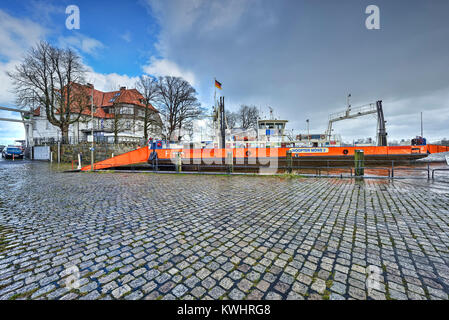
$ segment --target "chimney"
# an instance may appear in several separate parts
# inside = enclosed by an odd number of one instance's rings
[[[126,88],[127,87],[124,86],[120,87],[120,91],[126,90]]]

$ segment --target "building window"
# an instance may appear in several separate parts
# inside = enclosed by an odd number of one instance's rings
[[[124,114],[131,115],[133,114],[133,108],[131,107],[121,107],[120,112],[120,114]]]

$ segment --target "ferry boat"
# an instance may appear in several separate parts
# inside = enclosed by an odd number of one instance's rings
[[[257,120],[257,128],[248,130],[236,129],[225,129],[224,104],[219,104],[215,111],[214,119],[215,131],[214,140],[206,142],[178,142],[150,139],[147,146],[94,164],[94,169],[102,169],[130,165],[145,164],[162,166],[169,164],[175,165],[177,161],[181,161],[182,165],[186,170],[216,165],[223,165],[232,163],[237,166],[258,168],[267,166],[280,167],[285,166],[287,159],[295,166],[311,167],[316,166],[339,166],[353,164],[355,151],[362,150],[367,164],[395,163],[399,164],[426,157],[430,154],[445,152],[449,152],[449,147],[427,143],[425,139],[420,137],[413,139],[411,145],[397,146],[387,146],[386,133],[381,101],[377,101],[375,105],[371,104],[354,109],[350,105],[344,114],[335,114],[330,116],[328,130],[323,134],[302,134],[293,136],[286,134],[286,125],[289,120],[280,120],[272,118]],[[359,145],[347,146],[342,144],[340,135],[332,135],[332,123],[344,119],[348,119],[372,113],[378,113],[378,145]],[[91,165],[82,168],[83,171],[91,170]]]
[[[160,140],[149,140],[148,146],[95,163],[93,169],[103,169],[128,165],[133,165],[151,163],[157,159],[158,165],[169,164],[175,164],[176,158],[181,157],[182,165],[194,170],[198,165],[218,165],[228,163],[228,157],[232,154],[233,164],[245,166],[267,166],[274,163],[279,166],[285,165],[289,152],[292,157],[293,165],[312,166],[318,166],[329,165],[334,166],[345,165],[353,163],[355,150],[363,150],[366,161],[376,160],[376,164],[386,163],[391,164],[392,160],[398,164],[415,160],[426,157],[430,154],[449,152],[449,147],[425,143],[425,141],[417,139],[421,144],[401,146],[342,146],[338,138],[328,141],[320,134],[303,135],[294,141],[288,141],[283,133],[287,120],[259,120],[259,131],[265,130],[265,140],[253,139],[247,136],[231,135],[227,137],[224,148],[219,148],[219,141],[188,143],[183,143]],[[82,168],[83,171],[91,170],[91,165]],[[272,130],[271,126],[279,128]],[[271,128],[269,129],[264,128],[265,125]]]

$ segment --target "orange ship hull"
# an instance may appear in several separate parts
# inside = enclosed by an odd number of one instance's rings
[[[340,147],[292,148],[244,148],[222,149],[156,149],[159,161],[170,160],[174,161],[177,154],[181,152],[182,164],[223,164],[228,152],[233,152],[234,163],[265,164],[271,159],[275,159],[280,161],[285,160],[288,151],[292,152],[292,157],[298,160],[303,159],[328,162],[334,160],[352,160],[354,155],[354,150],[363,150],[367,160],[373,159],[391,161],[391,160],[406,161],[414,160],[425,157],[429,154],[444,152],[449,152],[449,146],[431,145],[425,145],[421,146],[378,146]],[[101,161],[94,164],[95,170],[142,163],[146,163],[152,150],[147,147],[142,148]],[[90,165],[81,168],[82,171],[87,171],[91,169]]]

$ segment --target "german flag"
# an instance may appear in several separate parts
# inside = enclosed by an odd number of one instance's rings
[[[216,80],[215,81],[215,87],[221,90],[222,88],[222,84]]]

